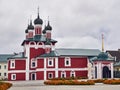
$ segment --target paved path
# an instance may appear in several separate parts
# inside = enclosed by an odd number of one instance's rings
[[[13,87],[12,87],[8,90],[120,90],[120,85],[109,85],[99,84],[88,86],[89,85],[85,86],[71,85],[59,85],[55,86],[51,85],[52,86],[48,85],[44,85],[43,82],[44,81],[26,81],[28,82],[24,81],[17,82],[19,81],[15,82],[11,82],[13,83]]]

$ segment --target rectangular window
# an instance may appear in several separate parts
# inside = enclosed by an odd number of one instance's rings
[[[48,73],[48,79],[52,79],[53,77],[53,73]]]
[[[65,66],[71,66],[71,61],[70,57],[65,57]]]
[[[11,60],[10,63],[10,68],[15,68],[15,60]]]
[[[16,80],[16,74],[11,74],[11,80]]]
[[[31,68],[36,68],[37,66],[36,60],[35,59],[31,59]]]
[[[53,66],[53,58],[48,58],[48,66]]]
[[[1,66],[0,64],[0,68],[1,70]]]
[[[6,65],[4,65],[4,69],[6,69]]]
[[[4,76],[6,76],[6,73],[4,73]]]
[[[0,75],[1,77],[1,72]]]
[[[66,73],[67,72],[63,71],[61,73],[61,78],[66,78]]]
[[[73,71],[70,72],[70,77],[75,77],[75,72]]]

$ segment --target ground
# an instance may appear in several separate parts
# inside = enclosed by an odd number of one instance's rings
[[[98,84],[90,86],[86,85],[87,86],[70,85],[66,86],[68,85],[56,85],[58,86],[51,85],[53,86],[48,85],[44,85],[43,82],[44,81],[14,81],[10,82],[14,84],[13,85],[9,90],[114,90],[112,89],[117,90],[119,90],[120,89],[120,85],[112,85]]]

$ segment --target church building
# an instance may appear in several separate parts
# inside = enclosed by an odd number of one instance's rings
[[[21,45],[23,46],[23,52],[15,55],[15,56],[9,58],[8,61],[8,80],[18,81],[19,80],[46,80],[54,78],[59,78],[78,77],[82,77],[90,79],[101,78],[113,78],[113,64],[114,58],[110,58],[107,53],[106,54],[103,50],[102,52],[98,49],[84,49],[64,48],[56,48],[55,46],[57,42],[57,41],[52,38],[52,30],[55,31],[51,26],[50,23],[49,19],[46,26],[42,29],[43,21],[40,17],[38,12],[37,18],[34,21],[34,26],[32,20],[30,20],[30,23],[25,31],[26,37],[23,41]]]

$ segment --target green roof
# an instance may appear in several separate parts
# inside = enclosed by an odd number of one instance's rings
[[[22,45],[25,44],[23,43],[27,41],[31,41],[40,42],[38,41],[42,42],[46,42],[47,40],[47,38],[42,35],[35,35],[34,38],[30,38],[23,41]],[[48,40],[51,42],[55,42],[56,43],[58,41],[51,39]]]
[[[0,54],[0,62],[7,62],[7,59],[15,55],[11,54]]]
[[[96,49],[72,49],[68,48],[70,49],[61,48],[59,49],[54,49],[56,50],[51,52],[48,54],[44,54],[40,56],[45,57],[49,57],[52,56],[50,57],[56,56],[54,57],[59,56],[92,56],[90,57],[95,56],[97,56],[100,52],[100,50]]]
[[[109,57],[108,54],[109,53],[104,52],[100,52],[98,56],[96,57],[91,58],[92,61],[97,61],[95,60],[99,61],[98,60],[104,61],[105,60],[110,60],[108,61],[112,60],[113,62],[114,58]]]

